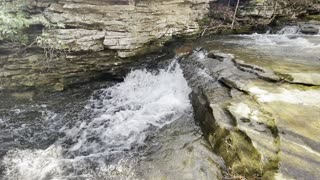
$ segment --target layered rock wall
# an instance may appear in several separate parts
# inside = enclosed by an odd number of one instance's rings
[[[175,36],[191,35],[197,33],[200,28],[197,21],[203,18],[208,11],[209,0],[141,0],[137,1],[131,0],[94,0],[90,1],[80,0],[48,0],[36,1],[30,0],[29,4],[29,10],[31,13],[31,17],[37,17],[49,27],[42,31],[38,36],[42,38],[37,48],[20,48],[10,43],[0,42],[0,89],[21,89],[36,88],[62,90],[65,86],[85,82],[98,77],[104,74],[117,74],[123,67],[130,69],[131,64],[137,64],[127,59],[122,59],[150,52],[160,47],[168,40]]]
[[[278,17],[286,18],[284,19],[288,20],[294,20],[300,17],[308,16],[311,14],[319,14],[320,10],[319,5],[320,3],[313,0],[299,1],[301,0],[250,0],[245,6],[241,6],[238,15],[240,19],[244,19],[250,17],[251,20],[258,19],[255,23],[260,24],[269,24]]]
[[[118,56],[123,57],[133,56],[143,51],[148,43],[152,42],[157,46],[161,45],[174,35],[191,34],[198,32],[199,28],[197,21],[203,18],[208,10],[208,0],[195,0],[191,1],[179,0],[159,0],[123,1],[116,3],[112,0],[104,1],[90,1],[90,3],[80,0],[61,0],[56,3],[51,4],[44,13],[45,17],[53,24],[63,24],[67,29],[56,29],[48,33],[69,45],[72,51],[100,51],[104,49],[111,49],[117,51]]]

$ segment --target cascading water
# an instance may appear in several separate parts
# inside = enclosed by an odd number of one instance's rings
[[[302,83],[319,84],[318,77],[319,77],[320,53],[320,36],[316,34],[313,35],[300,33],[297,26],[288,26],[273,34],[269,33],[260,34],[256,33],[243,35],[232,35],[218,36],[214,38],[206,39],[206,42],[201,42],[202,46],[208,49],[213,49],[220,50],[225,53],[229,53],[233,54],[238,58],[248,63],[253,64],[273,70],[279,74],[281,74],[297,83]]]
[[[300,28],[297,26],[286,26],[284,27],[275,34],[284,35],[293,35],[300,34]]]
[[[238,44],[240,43],[247,46],[257,45],[262,46],[272,46],[293,47],[311,48],[315,48],[319,47],[320,42],[313,39],[312,37],[319,36],[317,35],[307,35],[300,33],[300,28],[297,26],[286,26],[274,34],[270,34],[270,32],[263,34],[254,33],[250,35],[241,35],[239,36],[245,38],[238,41],[233,41],[233,43],[237,43]]]
[[[4,157],[1,164],[4,168],[3,179],[12,180],[22,179],[31,180],[38,180],[53,179],[57,180],[74,179],[134,179],[136,176],[132,169],[139,155],[143,154],[143,150],[146,146],[146,138],[156,134],[159,129],[165,126],[187,114],[192,113],[189,98],[190,90],[179,66],[175,61],[166,69],[162,69],[157,73],[152,73],[145,70],[137,70],[129,73],[123,82],[111,87],[96,91],[76,120],[70,122],[63,126],[58,130],[61,137],[46,149],[18,149],[10,150]],[[56,115],[55,120],[59,121]],[[5,123],[2,119],[0,123]]]
[[[305,63],[305,57],[308,56],[309,62],[313,60],[316,64],[320,56],[320,52],[318,50],[320,47],[320,35],[311,35],[300,33],[300,30],[298,26],[287,26],[273,34],[269,32],[262,34],[255,33],[246,35],[239,35],[221,36],[214,39],[207,40],[207,45],[208,43],[211,49],[212,45],[212,41],[218,41],[220,47],[215,47],[213,48],[219,49],[223,49],[225,53],[225,51],[230,49],[230,53],[237,53],[233,51],[241,47],[240,54],[245,50],[250,51],[246,56],[253,53],[254,54],[252,58],[256,58],[257,54],[261,54],[262,57],[271,56],[265,60],[272,59],[278,57],[287,61],[301,63]],[[262,63],[264,61],[258,61]],[[223,47],[221,47],[222,43]]]
[[[165,69],[161,69],[154,73],[146,70],[139,70],[133,71],[121,82],[112,86],[107,83],[94,92],[86,88],[79,88],[79,92],[71,92],[64,95],[53,95],[31,103],[18,102],[0,94],[0,125],[0,180],[84,180],[153,179],[202,179],[207,180],[222,179],[221,170],[225,167],[222,159],[214,154],[201,137],[200,129],[194,123],[193,114],[189,99],[190,90],[178,64],[174,61]],[[262,34],[218,36],[212,39],[202,39],[198,45],[211,50],[220,50],[227,53],[233,53],[238,58],[262,67],[271,68],[277,72],[294,77],[296,82],[300,82],[298,77],[303,77],[303,83],[317,83],[320,63],[320,42],[319,35],[304,35],[298,32],[296,27],[287,27],[274,34]],[[205,54],[198,54],[201,61]],[[203,81],[193,77],[199,84]],[[201,76],[207,76],[205,72],[200,72]]]

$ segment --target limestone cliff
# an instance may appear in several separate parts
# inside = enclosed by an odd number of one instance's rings
[[[307,0],[303,1],[297,0],[249,0],[245,6],[241,6],[239,10],[238,16],[240,21],[246,21],[244,22],[254,21],[250,23],[263,24],[270,24],[274,21],[280,18],[284,18],[286,21],[295,20],[311,15],[315,14],[319,14],[320,10],[319,6],[319,2],[316,0]]]
[[[32,36],[44,37],[37,47],[21,48],[10,43],[0,42],[0,89],[35,88],[62,90],[65,86],[89,81],[106,73],[117,74],[124,66],[129,67],[135,62],[121,59],[147,53],[160,47],[168,40],[175,36],[191,35],[197,33],[200,28],[197,21],[203,18],[208,11],[209,0],[141,0],[137,1],[131,0],[93,0],[89,1],[79,0],[47,0],[39,1],[29,0],[28,9],[31,18],[41,19],[30,31]],[[45,29],[41,31],[41,25],[47,25]]]
[[[197,20],[202,19],[208,10],[208,0],[194,0],[190,1],[182,0],[143,0],[139,1],[127,0],[120,1],[110,0],[99,1],[67,0],[60,0],[50,5],[44,12],[44,16],[53,24],[64,24],[65,29],[58,29],[48,32],[57,38],[70,45],[72,51],[100,51],[106,49],[111,49],[117,51],[118,56],[123,57],[133,56],[145,49],[146,44],[155,41],[159,46],[174,35],[191,34],[198,32],[199,28]]]

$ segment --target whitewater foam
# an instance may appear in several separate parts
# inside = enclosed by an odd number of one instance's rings
[[[124,81],[112,87],[100,90],[96,92],[86,106],[84,111],[89,112],[91,118],[77,122],[72,128],[65,127],[60,130],[66,135],[48,148],[43,150],[12,150],[8,152],[3,161],[5,169],[5,179],[22,179],[31,180],[35,179],[39,180],[51,178],[56,180],[65,179],[133,179],[135,176],[130,167],[132,162],[123,162],[130,154],[136,147],[143,145],[148,133],[155,133],[156,130],[172,122],[180,117],[186,112],[190,112],[191,106],[188,95],[191,91],[178,64],[174,62],[167,69],[163,69],[156,73],[152,73],[145,70],[137,70],[128,74]],[[116,171],[125,176],[113,175],[109,174]]]
[[[305,49],[311,48],[311,49],[320,47],[320,43],[311,41],[313,37],[319,37],[319,35],[307,35],[300,33],[300,28],[297,26],[286,26],[274,34],[270,34],[270,32],[265,33],[263,34],[255,33],[248,35],[237,35],[239,36],[243,38],[244,39],[237,39],[236,41],[232,41],[232,43],[239,44],[251,47],[259,46],[282,47],[297,47]]]
[[[284,35],[290,35],[301,34],[300,32],[300,28],[297,26],[286,26],[284,27],[275,34]]]
[[[262,46],[273,46],[288,47],[292,47],[311,48],[316,48],[320,47],[320,45],[315,43],[310,42],[309,40],[302,36],[293,36],[282,34],[263,34],[253,33],[255,34],[247,35],[242,35],[240,36],[247,38],[245,39],[235,43],[241,43],[242,45],[253,46],[257,45]]]

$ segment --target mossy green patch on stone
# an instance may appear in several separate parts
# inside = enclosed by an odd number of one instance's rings
[[[277,124],[279,128],[284,128],[288,131],[294,132],[301,137],[303,137],[314,141],[320,143],[319,136],[320,138],[320,108],[312,106],[304,106],[300,104],[290,104],[283,102],[271,102],[273,103],[268,103],[266,107],[271,111],[277,116]]]
[[[234,102],[228,108],[229,111],[236,120],[237,122],[237,127],[250,138],[251,141],[254,148],[258,151],[261,156],[261,160],[263,176],[269,176],[277,171],[279,165],[278,160],[279,143],[278,142],[278,132],[274,117],[273,118],[272,114],[265,110],[261,104],[257,104],[255,101],[250,98],[240,98],[238,103]],[[265,175],[266,172],[269,175]],[[243,120],[246,119],[246,121]]]
[[[304,17],[304,19],[311,20],[320,21],[320,15],[308,15]]]
[[[227,164],[231,169],[235,173],[244,175],[249,178],[253,178],[258,175],[261,176],[262,172],[261,156],[253,146],[249,138],[242,132],[238,130],[234,131],[228,131],[224,129],[216,129],[215,136],[211,136],[211,140],[211,144],[214,144],[214,151],[221,155]]]
[[[249,94],[256,97],[255,99],[260,103],[264,110],[272,114],[274,118],[279,137],[276,138],[274,143],[279,145],[278,161],[282,178],[299,177],[304,173],[311,179],[319,175],[318,171],[316,170],[320,163],[320,143],[319,139],[320,135],[320,86],[309,86],[287,83],[276,86],[272,83],[263,82],[259,81],[255,81],[249,85]],[[258,87],[258,89],[251,91],[253,87]],[[271,169],[273,168],[273,164],[269,164]]]
[[[64,86],[62,83],[56,83],[53,87],[55,91],[63,91],[65,87]]]

